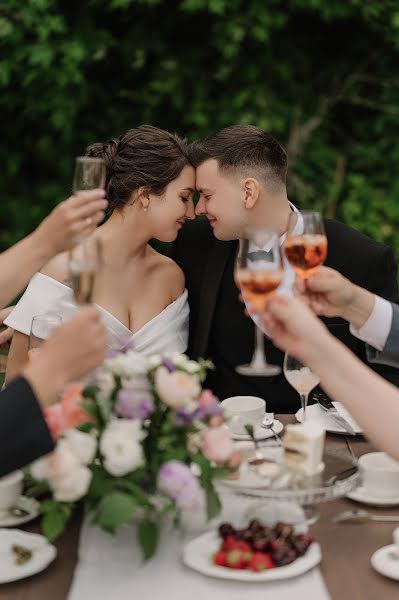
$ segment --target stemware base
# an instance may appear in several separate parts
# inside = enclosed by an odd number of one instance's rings
[[[236,372],[242,375],[249,376],[274,376],[280,374],[282,370],[279,366],[275,365],[254,365],[250,363],[244,365],[240,365],[236,367]]]

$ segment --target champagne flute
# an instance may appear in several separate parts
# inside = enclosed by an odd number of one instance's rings
[[[101,239],[95,233],[90,236],[81,240],[80,243],[73,247],[69,253],[69,270],[72,287],[77,305],[91,304],[96,277],[103,264]]]
[[[72,189],[74,193],[78,193],[80,191],[96,189],[105,187],[106,175],[106,168],[103,160],[104,159],[84,156],[80,156],[76,158]]]
[[[236,370],[239,374],[253,376],[273,376],[279,374],[281,370],[280,366],[268,364],[266,359],[263,340],[263,333],[256,323],[256,319],[260,318],[265,308],[266,300],[278,287],[282,281],[284,272],[281,257],[278,233],[264,228],[246,230],[246,237],[241,239],[235,266],[235,282],[240,289],[245,303],[249,303],[254,313],[255,331],[255,348],[253,356],[249,364],[237,366]]]
[[[285,252],[287,259],[296,271],[297,275],[303,279],[309,278],[325,260],[327,255],[327,239],[321,214],[313,211],[301,211],[299,215],[296,213],[291,213],[288,221],[287,235],[285,243]],[[297,233],[296,229],[302,230]]]
[[[39,352],[42,344],[51,334],[55,329],[61,325],[62,321],[60,316],[48,313],[47,314],[37,315],[32,318],[29,340],[28,356],[31,361],[35,354]]]
[[[285,352],[283,369],[285,377],[292,387],[297,391],[300,396],[303,413],[303,422],[306,422],[306,411],[309,394],[320,382],[319,377],[306,366],[292,356]]]

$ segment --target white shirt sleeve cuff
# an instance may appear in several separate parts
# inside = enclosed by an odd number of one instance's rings
[[[375,303],[371,315],[362,327],[358,329],[351,325],[350,326],[350,330],[351,334],[380,351],[382,351],[386,343],[391,328],[392,320],[392,306],[387,300],[375,295]]]

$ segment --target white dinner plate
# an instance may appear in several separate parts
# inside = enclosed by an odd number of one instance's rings
[[[257,573],[247,570],[236,570],[214,565],[212,561],[213,554],[219,549],[221,541],[217,532],[208,532],[193,540],[186,545],[183,550],[183,562],[192,569],[210,577],[240,581],[251,582],[263,582],[284,579],[294,577],[302,574],[314,567],[321,561],[321,550],[318,543],[313,542],[307,551],[305,555],[297,559],[292,563],[288,565],[267,570]]]
[[[260,426],[254,426],[254,435],[256,440],[263,440],[274,436],[274,434],[280,434],[283,430],[284,426],[282,422],[276,419],[273,422],[273,428],[274,432],[270,429],[265,428]],[[233,439],[239,441],[251,441],[251,437],[247,434],[239,434],[232,432]]]
[[[28,577],[41,571],[47,567],[55,558],[57,551],[55,547],[47,541],[43,535],[29,533],[16,529],[0,529],[0,583],[7,583]],[[15,556],[12,550],[12,546],[16,544],[33,551],[32,556],[26,563],[19,565],[15,563]]]
[[[362,486],[360,486],[348,494],[347,497],[352,500],[358,502],[369,505],[377,506],[382,507],[390,507],[399,505],[399,495],[388,497],[384,497],[374,496],[366,492]]]
[[[14,527],[28,522],[32,520],[38,516],[40,504],[33,498],[29,498],[25,496],[21,496],[16,503],[15,507],[21,509],[27,513],[19,516],[14,515],[9,512],[0,512],[0,527]]]
[[[396,543],[391,545],[385,546],[377,550],[371,557],[371,563],[374,569],[382,575],[399,581],[399,558],[394,558],[399,556]]]
[[[317,404],[313,404],[308,406],[306,410],[306,420],[313,423],[316,423],[322,427],[326,431],[331,433],[348,435],[348,433],[329,415]],[[297,421],[303,423],[303,411],[301,408],[295,415]],[[357,434],[361,434],[362,432],[361,428],[357,426],[353,428]],[[340,403],[334,403],[336,405]]]

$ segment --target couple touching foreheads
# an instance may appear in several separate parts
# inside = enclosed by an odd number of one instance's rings
[[[129,130],[118,139],[89,146],[86,155],[104,158],[107,170],[106,187],[110,216],[96,231],[102,242],[104,265],[96,280],[93,298],[103,315],[110,342],[130,338],[137,351],[147,354],[187,351],[192,358],[205,357],[212,359],[216,367],[208,383],[220,398],[239,394],[260,396],[266,400],[268,409],[277,412],[292,412],[298,408],[297,395],[281,375],[273,377],[244,377],[235,372],[236,365],[249,361],[253,350],[254,324],[244,313],[233,278],[233,271],[238,241],[248,226],[262,223],[281,232],[283,238],[289,214],[298,209],[288,201],[286,188],[287,156],[280,144],[262,129],[248,125],[234,125],[202,140],[191,143],[175,134],[150,126],[143,126]],[[338,270],[355,283],[391,300],[397,300],[396,265],[391,250],[337,221],[325,221],[329,247],[326,264]],[[20,371],[27,359],[28,339],[32,316],[49,312],[56,313],[64,318],[75,310],[72,291],[68,285],[68,256],[61,253],[33,277],[24,295],[6,322],[16,330],[10,350],[8,380]],[[365,361],[364,344],[350,334],[348,325],[341,319],[325,319],[330,330]],[[174,242],[173,260],[156,252],[148,243],[153,237],[163,242]],[[282,364],[282,353],[266,339],[268,356],[273,363]],[[389,367],[374,367],[389,380],[399,383],[396,371]],[[199,201],[194,208],[193,197],[195,190],[199,191]],[[203,214],[208,219],[194,219]]]

